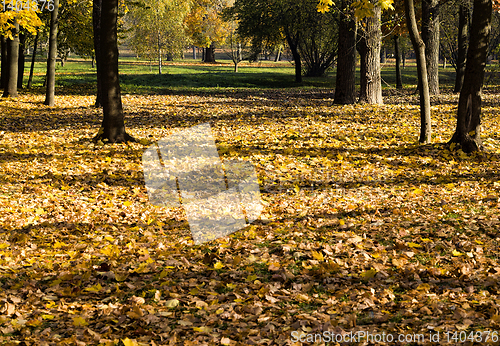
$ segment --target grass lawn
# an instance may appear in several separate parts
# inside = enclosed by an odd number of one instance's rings
[[[498,129],[500,110],[495,84],[484,88],[482,134],[486,151],[469,156],[444,148],[454,129],[458,95],[447,92],[453,85],[453,70],[442,72],[443,94],[432,97],[433,144],[418,145],[419,111],[412,66],[403,70],[406,89],[401,92],[387,86],[384,90],[384,105],[333,105],[334,74],[294,84],[292,66],[276,67],[271,63],[241,67],[241,73],[233,74],[231,65],[168,64],[160,77],[146,64],[133,64],[134,59],[122,59],[120,68],[127,131],[141,142],[115,145],[95,144],[90,140],[98,131],[103,111],[93,108],[95,84],[90,62],[70,61],[58,70],[55,108],[43,105],[42,64],[37,65],[33,90],[22,90],[18,99],[0,99],[0,297],[0,345],[247,345],[251,344],[298,345],[315,333],[360,333],[402,335],[412,346],[420,333],[428,344],[431,331],[454,344],[471,334],[479,344],[495,338],[500,327],[499,256],[500,137]],[[155,207],[149,203],[141,163],[142,153],[153,143],[174,132],[209,121],[222,160],[247,159],[256,167],[263,207],[260,220],[230,236],[194,246],[184,208]],[[383,70],[383,79],[393,86],[393,74],[389,66]]]

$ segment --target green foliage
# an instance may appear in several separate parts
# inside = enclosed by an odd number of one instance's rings
[[[302,0],[298,1],[286,0],[273,0],[269,1],[261,0],[236,0],[230,13],[240,21],[238,31],[241,36],[251,38],[254,47],[261,47],[270,43],[279,44],[286,38],[288,43],[292,42],[298,46],[299,55],[305,63],[305,75],[310,76],[321,76],[332,64],[336,55],[337,27],[336,12],[321,14],[316,11],[315,0]]]
[[[127,22],[131,30],[130,42],[135,52],[140,56],[152,60],[159,60],[160,58],[172,58],[182,56],[182,50],[188,43],[184,21],[185,18],[190,9],[188,2],[177,0],[143,0],[134,3],[130,8],[130,12],[127,15]]]
[[[92,17],[92,0],[85,0],[83,1],[62,1],[59,10],[58,51],[58,55],[61,59],[65,59],[68,55],[70,50],[82,56],[92,56],[94,52]]]

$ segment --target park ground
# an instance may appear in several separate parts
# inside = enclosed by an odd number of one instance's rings
[[[102,111],[94,108],[95,74],[88,61],[71,61],[58,69],[55,107],[43,106],[42,63],[36,69],[34,89],[21,91],[19,99],[0,99],[0,332],[0,345],[272,345],[292,345],[298,336],[330,331],[337,334],[359,331],[407,336],[407,345],[416,345],[411,336],[423,334],[428,345],[431,332],[440,335],[441,341],[498,344],[500,327],[499,198],[500,117],[499,88],[490,80],[484,91],[482,134],[486,151],[469,156],[445,147],[454,130],[458,96],[451,93],[453,70],[442,71],[442,94],[432,98],[433,144],[418,145],[419,111],[412,66],[404,70],[406,88],[401,92],[385,85],[385,105],[332,105],[334,77],[306,79],[303,85],[294,85],[291,65],[276,67],[270,63],[242,66],[238,75],[232,73],[231,65],[169,64],[161,77],[155,74],[155,67],[122,59],[121,78],[127,131],[139,142],[113,145],[91,142],[100,125]],[[183,209],[155,207],[148,202],[141,164],[142,153],[151,144],[180,129],[210,121],[221,159],[248,159],[256,166],[264,209],[262,217],[252,225],[230,236],[194,246]],[[395,85],[391,66],[383,70],[384,81]]]

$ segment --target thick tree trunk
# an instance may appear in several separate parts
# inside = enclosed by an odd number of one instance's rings
[[[18,78],[17,85],[18,89],[22,89],[23,87],[24,68],[25,64],[25,52],[24,54],[26,39],[26,34],[20,32],[19,37],[20,43],[19,47],[18,66]]]
[[[59,0],[54,0],[54,9],[51,13],[50,29],[49,38],[49,48],[47,65],[46,82],[46,98],[44,104],[51,106],[54,106],[55,92],[55,73],[57,50],[57,42],[58,20],[58,16]]]
[[[117,27],[118,7],[118,0],[107,0],[102,2],[101,15],[101,24],[100,47],[101,58],[100,62],[102,73],[102,93],[103,119],[101,127],[98,133],[94,139],[96,141],[100,140],[112,143],[131,141],[135,140],[125,132],[124,117],[119,81],[118,64]]]
[[[489,39],[491,28],[492,0],[474,0],[473,14],[471,27],[470,40],[468,51],[463,85],[460,93],[457,117],[457,126],[450,143],[457,143],[464,152],[468,153],[482,149],[482,142],[480,137],[481,93],[483,84]]]
[[[456,74],[454,91],[455,93],[460,92],[463,84],[466,64],[468,31],[470,11],[469,6],[466,2],[460,5],[459,12],[458,42],[458,47],[456,67]]]
[[[381,16],[381,9],[379,5],[375,5],[373,9],[374,13],[374,17],[368,17],[363,20],[366,24],[362,32],[362,38],[359,43],[360,49],[361,64],[362,66],[360,77],[360,96],[359,100],[361,103],[378,104],[383,104],[381,81],[380,68],[381,32],[381,26],[380,22]]]
[[[353,0],[343,0],[341,5],[342,10],[340,14],[338,44],[338,52],[336,76],[336,83],[334,103],[337,104],[352,104],[356,103],[355,84],[356,56],[356,24],[353,12],[350,8]]]
[[[38,42],[39,36],[39,34],[38,31],[35,37],[34,46],[32,54],[32,57],[30,69],[29,80],[28,78],[27,88],[31,88],[32,86],[32,84],[34,69],[36,58]]]
[[[196,60],[197,59],[196,52],[196,46],[193,46],[192,48],[193,60]]]
[[[7,39],[4,35],[0,37],[1,41],[1,76],[0,86],[3,90],[6,87],[8,78],[8,64]]]
[[[4,91],[2,97],[18,97],[17,89],[18,67],[19,41],[19,25],[17,21],[18,20],[14,20],[14,28],[12,28],[13,40],[7,40],[7,55],[8,59],[7,74],[7,78]]]
[[[431,95],[435,95],[439,94],[439,0],[422,0],[422,39],[425,45],[426,66],[429,86],[429,91]]]
[[[93,0],[93,11],[92,15],[93,23],[94,48],[95,54],[97,85],[97,91],[96,100],[94,106],[97,107],[102,107],[102,69],[100,65],[101,59],[100,37],[101,35],[101,16],[102,0]]]
[[[214,63],[216,62],[215,57],[215,47],[213,43],[210,46],[210,47],[205,48],[204,62],[207,63]]]
[[[430,143],[431,139],[431,123],[430,102],[430,98],[425,58],[425,45],[419,34],[416,22],[413,0],[404,0],[406,19],[411,41],[416,54],[418,79],[418,87],[420,98],[420,104],[421,126],[419,142],[422,143]]]
[[[401,61],[401,56],[399,46],[399,35],[393,35],[395,53],[396,67],[396,87],[397,89],[401,89],[403,88],[402,83],[401,71],[400,67]]]

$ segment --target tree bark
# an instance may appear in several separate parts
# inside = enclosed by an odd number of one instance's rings
[[[338,44],[338,51],[336,77],[336,83],[334,103],[337,104],[353,104],[356,102],[355,83],[356,57],[356,24],[352,9],[350,9],[353,0],[343,0],[341,5],[342,10],[340,14]]]
[[[14,19],[14,27],[12,31],[13,40],[8,39],[7,42],[7,77],[4,92],[2,97],[12,97],[14,98],[18,96],[17,89],[18,67],[19,41],[19,25],[16,19]]]
[[[98,108],[102,107],[102,73],[102,69],[100,65],[101,59],[100,37],[101,35],[101,16],[102,0],[93,0],[93,10],[92,14],[93,26],[94,46],[95,56],[96,69],[97,83],[97,91],[96,100],[94,106]]]
[[[403,88],[402,83],[401,71],[400,67],[401,61],[401,56],[399,46],[399,35],[393,35],[395,53],[396,67],[396,87],[397,89],[401,89]]]
[[[373,17],[368,17],[362,20],[366,23],[364,31],[362,29],[362,37],[359,43],[360,49],[361,64],[360,85],[360,93],[359,102],[373,104],[383,104],[381,81],[380,68],[381,33],[381,26],[380,22],[381,18],[381,9],[380,5],[375,5],[373,9],[374,13]]]
[[[18,89],[22,89],[23,87],[24,68],[25,64],[25,55],[24,53],[26,40],[26,36],[27,35],[22,32],[20,32],[19,37],[20,43],[19,47],[18,66],[18,76],[17,85]]]
[[[422,0],[422,39],[425,45],[426,66],[429,86],[429,92],[431,95],[435,95],[439,94],[439,17],[439,0]]]
[[[0,66],[1,72],[1,77],[0,86],[3,90],[6,87],[8,78],[8,64],[7,39],[5,36],[1,36],[1,68]]]
[[[456,74],[454,92],[456,93],[460,92],[463,85],[465,69],[466,65],[468,30],[469,30],[469,21],[470,11],[468,3],[462,3],[459,8],[459,16],[458,39],[458,47],[456,67]]]
[[[101,79],[102,89],[103,121],[100,129],[98,133],[94,138],[95,141],[101,140],[115,143],[135,140],[125,132],[124,118],[119,81],[118,64],[117,29],[118,5],[118,0],[107,0],[102,2],[101,13],[101,29],[100,42],[102,81]]]
[[[385,46],[381,48],[381,53],[380,60],[381,64],[385,64],[386,63],[387,55],[387,49]]]
[[[274,62],[277,62],[281,60],[281,45],[280,48],[279,46],[275,56]]]
[[[430,143],[431,139],[431,123],[430,100],[429,88],[427,76],[425,53],[425,45],[418,31],[414,9],[414,4],[413,0],[404,0],[406,19],[411,41],[416,54],[418,81],[418,87],[420,99],[420,104],[421,126],[419,142],[422,143]]]
[[[45,105],[54,106],[55,92],[55,74],[57,51],[57,42],[58,22],[58,18],[59,0],[54,0],[54,9],[51,13],[50,29],[49,38],[49,48],[47,65],[46,82],[46,98],[44,103]]]
[[[27,88],[31,88],[32,87],[32,83],[34,71],[34,69],[36,58],[39,35],[38,31],[35,37],[34,46],[32,54],[32,57],[30,69],[29,80],[28,78]]]
[[[299,40],[299,36],[297,35],[296,37],[292,37],[288,30],[285,30],[285,36],[290,48],[294,62],[295,68],[295,82],[297,83],[301,83],[302,81],[302,75],[301,58],[298,50]]]
[[[492,0],[474,0],[473,14],[471,28],[470,39],[464,76],[464,82],[460,93],[457,116],[457,124],[455,132],[449,143],[457,143],[462,150],[467,153],[484,149],[483,148],[480,136],[481,95],[484,78],[484,71],[486,62],[490,31],[491,31]]]
[[[215,47],[213,43],[210,46],[210,47],[205,48],[204,62],[207,63],[214,63],[216,62],[215,57]]]

